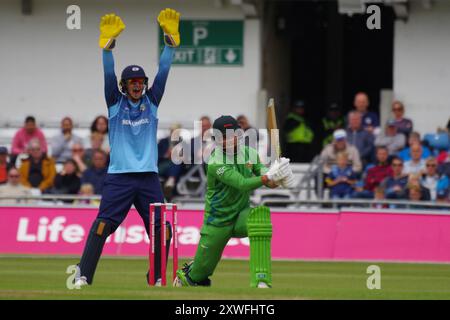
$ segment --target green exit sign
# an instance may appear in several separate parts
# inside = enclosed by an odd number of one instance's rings
[[[243,31],[244,25],[242,20],[180,20],[180,31],[181,43],[180,47],[175,50],[173,64],[182,65],[224,66],[243,66]],[[163,50],[164,44],[162,32],[160,28],[159,43],[160,52]]]

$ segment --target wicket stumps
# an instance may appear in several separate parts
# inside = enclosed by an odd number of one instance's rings
[[[150,206],[150,235],[149,233],[150,241],[149,264],[150,264],[149,279],[149,285],[154,286],[156,281],[155,276],[155,225],[156,207],[160,207],[160,220],[161,226],[160,230],[161,244],[161,285],[166,287],[167,281],[166,275],[167,269],[166,262],[167,236],[166,230],[167,212],[168,211],[172,213],[172,234],[173,240],[172,244],[173,266],[173,280],[175,280],[178,267],[178,249],[177,226],[177,205],[172,203],[152,203]]]

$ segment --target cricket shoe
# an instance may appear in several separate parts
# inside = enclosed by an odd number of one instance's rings
[[[211,280],[208,278],[202,281],[198,282],[194,282],[189,276],[190,266],[192,265],[193,261],[192,261],[188,263],[185,263],[182,269],[177,271],[175,281],[174,279],[173,286],[175,287],[179,287],[198,286],[211,286]]]
[[[80,287],[88,285],[87,278],[85,276],[81,276],[80,278],[76,280],[74,285],[75,285],[76,288],[80,288]]]

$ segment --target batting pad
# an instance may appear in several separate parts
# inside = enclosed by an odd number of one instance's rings
[[[249,214],[247,221],[247,227],[250,244],[250,274],[251,278],[250,282],[250,286],[256,288],[259,282],[264,282],[271,287],[272,280],[271,273],[271,249],[272,227],[269,207],[261,206],[252,209]]]

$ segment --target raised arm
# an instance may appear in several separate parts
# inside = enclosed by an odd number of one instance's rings
[[[173,56],[174,48],[167,46],[165,46],[161,55],[160,59],[158,72],[154,80],[152,85],[147,92],[148,95],[154,104],[158,106],[161,100],[164,93],[165,87],[167,80]]]
[[[125,25],[121,19],[121,18],[112,13],[101,17],[100,28],[99,45],[103,50],[103,65],[104,69],[105,91],[105,97],[108,107],[112,106],[116,103],[120,93],[117,87],[117,79],[114,70],[114,59],[111,51],[115,45],[116,39],[125,28]]]

